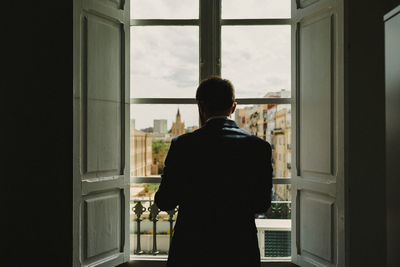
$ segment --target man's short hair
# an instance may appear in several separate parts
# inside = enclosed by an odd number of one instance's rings
[[[203,102],[207,111],[213,114],[227,111],[232,105],[235,100],[235,95],[234,88],[231,82],[218,76],[213,76],[201,81],[197,89],[196,94],[196,100]]]

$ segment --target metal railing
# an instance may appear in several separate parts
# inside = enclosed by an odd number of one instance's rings
[[[153,200],[131,200],[130,203],[136,203],[132,209],[137,218],[133,220],[136,222],[137,230],[136,229],[137,234],[137,238],[136,249],[134,250],[134,254],[141,255],[146,253],[142,250],[141,243],[141,228],[142,216],[145,211],[149,211],[149,218],[153,225],[152,236],[153,242],[153,246],[151,250],[146,254],[156,255],[160,253],[157,247],[157,226],[158,218],[160,210],[154,202]],[[171,243],[173,232],[174,215],[178,212],[178,208],[172,209],[174,210],[167,211],[168,216],[169,228],[169,238]],[[149,207],[145,208],[141,202],[149,202]]]
[[[162,217],[169,225],[167,234],[169,238],[168,246],[172,239],[174,223],[177,214],[180,208],[176,208],[160,215],[161,211],[154,202],[154,199],[131,199],[130,202],[132,206],[132,210],[134,214],[133,223],[136,227],[136,231],[131,228],[131,234],[136,235],[135,249],[133,250],[133,254],[137,256],[142,255],[155,256],[161,254],[158,248],[158,242],[157,237],[161,235],[165,237],[165,234],[160,234],[157,232],[158,222]],[[255,215],[256,219],[291,219],[291,201],[272,200],[270,209],[265,213]],[[150,251],[143,249],[141,240],[143,235],[149,236],[141,230],[144,219],[147,224],[147,228],[149,228],[149,221],[152,225],[152,230],[147,232],[151,234],[152,244]],[[161,182],[161,176],[148,176],[146,177],[131,177],[131,183],[150,183],[157,184]],[[273,184],[291,184],[291,179],[289,178],[272,178]],[[166,255],[166,250],[162,254]]]

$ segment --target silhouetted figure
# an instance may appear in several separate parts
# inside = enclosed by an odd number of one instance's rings
[[[228,81],[215,76],[201,82],[196,92],[196,96],[202,127],[196,131],[173,138],[166,160],[159,189],[155,196],[155,202],[161,210],[167,211],[179,206],[179,212],[170,248],[167,267],[215,266],[222,267],[240,266],[247,267],[260,266],[260,255],[254,218],[256,213],[266,212],[271,202],[272,175],[271,158],[271,148],[269,143],[239,128],[236,123],[228,118],[234,111],[236,107],[233,85]]]

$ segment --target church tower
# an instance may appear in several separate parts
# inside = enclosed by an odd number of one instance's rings
[[[172,127],[172,137],[175,137],[181,135],[185,133],[185,126],[181,119],[181,115],[179,109],[180,108],[178,108],[176,116],[176,120],[173,124]]]

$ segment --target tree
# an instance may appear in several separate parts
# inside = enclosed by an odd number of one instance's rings
[[[167,143],[163,140],[159,140],[157,141],[153,141],[152,144],[152,150],[153,162],[154,164],[158,164],[160,168],[163,168],[164,166],[164,161],[169,149],[169,147]]]

